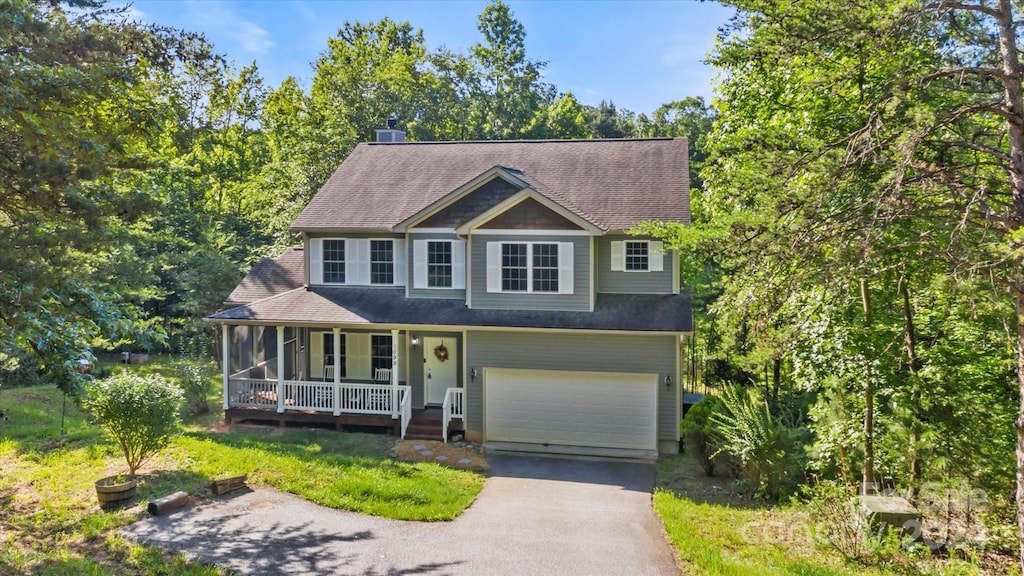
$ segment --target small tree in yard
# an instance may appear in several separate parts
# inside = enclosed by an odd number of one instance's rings
[[[92,412],[103,429],[121,448],[132,475],[146,462],[168,443],[171,437],[178,431],[180,424],[178,413],[184,399],[181,389],[161,376],[140,376],[124,371],[120,374],[95,382],[89,386],[83,404]]]

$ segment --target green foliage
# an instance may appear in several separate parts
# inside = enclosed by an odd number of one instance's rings
[[[184,400],[181,390],[162,377],[156,375],[144,377],[124,371],[120,374],[98,381],[89,386],[83,405],[90,410],[106,433],[120,448],[129,467],[129,472],[134,475],[139,468],[166,446],[180,427],[178,411]]]
[[[719,451],[734,457],[739,463],[742,479],[750,489],[760,496],[773,499],[783,499],[793,494],[799,483],[803,481],[803,442],[806,438],[806,429],[799,426],[791,427],[772,415],[767,403],[748,390],[735,387],[723,390],[721,409],[711,414],[709,419],[713,440]]]
[[[205,414],[210,412],[208,397],[211,386],[211,375],[209,371],[209,363],[200,350],[200,346],[197,341],[193,341],[182,349],[175,363],[175,371],[180,385],[184,393],[190,414]]]
[[[716,464],[715,457],[716,450],[713,444],[714,431],[713,416],[725,409],[722,400],[716,396],[705,396],[702,400],[690,407],[680,424],[680,432],[686,440],[687,447],[694,452],[700,461],[706,475],[713,476]]]

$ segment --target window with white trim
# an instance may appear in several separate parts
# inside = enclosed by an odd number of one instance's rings
[[[394,252],[392,240],[370,240],[370,284],[379,284],[390,285],[394,284]]]
[[[550,244],[532,244],[532,257],[533,261],[532,272],[533,292],[558,292],[559,269],[558,262],[558,244],[552,243]]]
[[[504,242],[496,241],[486,243],[487,254],[487,292],[573,294],[574,286],[574,242]]]
[[[345,248],[345,240],[341,239],[323,239],[323,258],[322,262],[323,278],[323,283],[337,283],[341,284],[345,283],[346,277]]]
[[[432,288],[451,288],[453,279],[452,262],[452,241],[427,241],[427,287]]]
[[[649,264],[649,243],[646,241],[625,241],[625,270],[630,271],[648,271],[650,267]]]
[[[529,245],[524,243],[501,243],[501,290],[506,292],[529,291],[529,262],[528,251]]]
[[[379,335],[375,334],[371,336],[371,375],[375,374],[377,369],[392,369],[393,365],[392,351],[392,339],[391,335]]]

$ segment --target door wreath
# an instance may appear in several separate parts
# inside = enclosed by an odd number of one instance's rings
[[[441,362],[448,361],[448,351],[443,342],[434,349],[434,353],[437,359]]]

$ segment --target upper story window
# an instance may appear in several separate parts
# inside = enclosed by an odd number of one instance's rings
[[[309,238],[308,276],[310,285],[328,284],[332,285],[363,286],[377,285],[384,286],[404,286],[406,282],[405,239],[329,238]]]
[[[573,285],[574,263],[573,259],[574,247],[573,242],[487,242],[487,292],[509,292],[573,294]]]
[[[453,276],[452,241],[427,241],[427,287],[432,288],[451,288],[453,284]]]
[[[392,240],[370,240],[370,284],[383,284],[390,285],[394,284],[394,249]]]
[[[625,270],[630,271],[649,271],[649,244],[645,241],[627,241],[625,244]]]
[[[345,240],[335,239],[325,239],[323,242],[323,283],[345,283],[346,279],[345,246]]]
[[[529,285],[528,244],[514,244],[506,243],[501,246],[502,251],[501,276],[501,291],[527,291]]]
[[[664,270],[664,244],[659,241],[635,240],[611,241],[610,268],[612,272],[660,272]]]
[[[413,239],[411,255],[412,263],[412,287],[416,289],[463,290],[466,286],[466,241],[458,239]]]
[[[533,244],[533,270],[532,279],[534,292],[558,292],[558,244]]]

